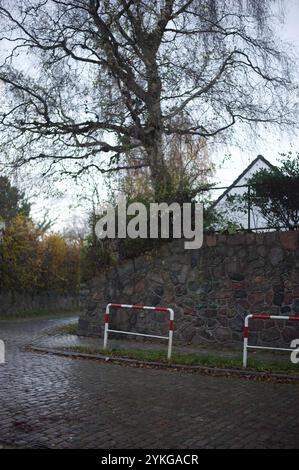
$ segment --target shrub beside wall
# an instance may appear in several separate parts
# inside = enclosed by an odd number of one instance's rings
[[[45,234],[38,230],[28,218],[19,215],[7,223],[3,236],[0,241],[0,313],[4,313],[31,310],[59,308],[70,308],[78,296],[80,281],[80,245],[77,241],[69,242],[59,235],[55,234]]]

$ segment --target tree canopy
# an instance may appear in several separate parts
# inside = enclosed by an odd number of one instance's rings
[[[23,214],[25,216],[29,216],[30,212],[30,203],[26,199],[25,194],[16,187],[11,184],[9,178],[5,176],[0,176],[0,219],[7,220],[11,219],[15,217],[19,214]]]
[[[281,163],[281,167],[274,167],[268,170],[261,170],[255,174],[249,182],[251,186],[251,193],[250,198],[253,205],[259,208],[269,227],[274,228],[283,228],[292,229],[299,226],[299,154],[294,158],[290,153]]]
[[[22,215],[17,215],[7,223],[0,245],[0,288],[12,290],[19,289],[26,289],[32,291],[52,291],[62,293],[77,293],[79,288],[80,280],[80,251],[81,245],[77,242],[70,243],[61,236],[57,234],[44,234],[36,227],[32,221]]]
[[[68,174],[76,177],[86,171],[98,170],[103,173],[132,169],[149,168],[157,198],[162,197],[171,179],[164,159],[169,136],[196,136],[207,139],[222,135],[229,137],[236,124],[241,123],[251,125],[260,124],[288,125],[294,122],[294,104],[291,97],[293,82],[285,49],[275,37],[270,25],[280,0],[127,0],[15,0],[0,0],[0,41],[7,52],[2,58],[0,77],[5,93],[5,101],[0,112],[0,129],[3,150],[9,152],[10,164],[19,167],[27,163],[34,165],[42,163],[43,175]],[[128,158],[133,151],[136,155],[133,166]],[[187,116],[189,125],[183,125]]]

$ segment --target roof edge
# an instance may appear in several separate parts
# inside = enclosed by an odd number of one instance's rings
[[[276,168],[275,166],[262,155],[258,155],[249,165],[238,177],[218,198],[212,205],[212,207],[215,207],[231,190],[235,186],[237,186],[240,181],[253,166],[259,161],[263,161],[268,167],[272,169]]]

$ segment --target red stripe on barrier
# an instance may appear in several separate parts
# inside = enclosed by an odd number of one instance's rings
[[[174,320],[170,320],[169,326],[169,330],[172,331],[174,331]]]
[[[248,338],[249,336],[249,328],[247,327],[245,327],[244,332],[244,338]]]
[[[110,318],[109,314],[106,314],[105,317],[105,322],[106,324],[109,323],[109,316]]]
[[[110,304],[110,308],[130,308],[136,310],[142,310],[146,309],[146,307],[142,305],[132,305],[130,306],[122,304]],[[169,310],[168,308],[162,307],[154,307],[154,310],[160,312],[168,312]]]
[[[299,317],[295,316],[296,317],[289,317],[289,320],[292,321],[299,321]]]
[[[271,319],[271,316],[269,315],[253,315],[252,318],[255,319]]]

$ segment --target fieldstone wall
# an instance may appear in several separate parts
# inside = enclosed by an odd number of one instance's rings
[[[299,232],[280,233],[221,235],[206,235],[203,248],[195,251],[184,250],[183,242],[173,242],[165,245],[157,252],[128,261],[118,266],[103,272],[101,276],[82,286],[81,297],[82,314],[79,323],[80,333],[102,335],[103,331],[105,305],[110,302],[134,304],[170,306],[175,309],[175,339],[192,344],[218,343],[223,345],[240,344],[243,338],[244,317],[248,314],[299,315]],[[250,341],[260,345],[274,345],[282,347],[290,347],[291,340],[299,337],[299,324],[292,322],[254,321],[251,325]],[[114,328],[154,334],[167,334],[168,323],[164,314],[129,312],[123,310],[112,313],[112,323]]]
[[[52,292],[42,292],[19,290],[21,291],[13,290],[15,291],[0,290],[0,314],[9,316],[9,315],[21,312],[30,312],[34,311],[68,309],[76,308],[78,304],[78,297],[71,294],[59,294]]]

